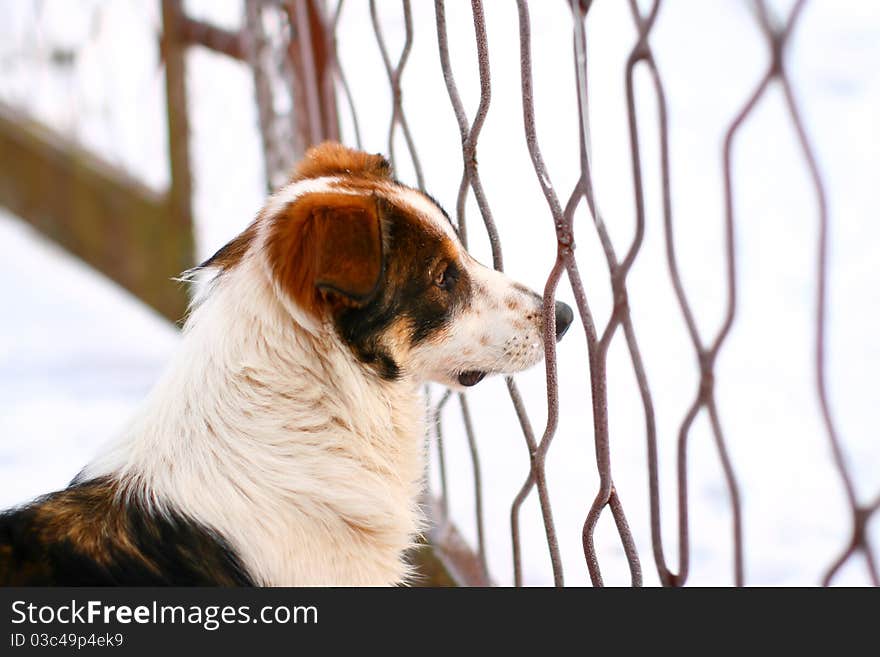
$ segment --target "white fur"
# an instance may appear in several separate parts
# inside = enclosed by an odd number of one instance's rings
[[[395,202],[412,211],[424,221],[427,229],[451,240],[458,246],[461,257],[458,265],[468,273],[474,287],[471,304],[456,315],[449,330],[408,354],[407,360],[410,369],[420,372],[426,379],[459,389],[457,375],[463,372],[477,370],[491,374],[516,372],[535,365],[543,356],[542,323],[542,299],[538,294],[525,292],[504,274],[479,263],[464,250],[450,221],[430,199],[420,192],[406,187],[395,186],[387,190]]]
[[[474,286],[470,304],[453,318],[453,328],[414,348],[399,344],[394,355],[401,365],[402,378],[386,382],[360,363],[327,324],[306,315],[278,286],[264,257],[265,223],[305,194],[326,191],[363,193],[339,188],[339,178],[325,177],[290,184],[270,198],[260,216],[257,237],[240,263],[218,275],[187,321],[178,355],[124,435],[84,471],[82,478],[109,476],[120,480],[127,495],[139,496],[156,512],[173,509],[214,530],[231,544],[256,582],[265,585],[369,585],[402,583],[409,574],[402,557],[423,525],[418,503],[422,486],[425,444],[419,388],[428,379],[458,387],[457,374],[467,371],[514,372],[541,360],[540,298],[517,287],[506,277],[477,263],[461,249],[460,266],[466,269]],[[377,182],[377,189],[412,209],[432,229],[459,243],[442,212],[421,193]]]
[[[422,373],[427,379],[461,390],[457,378],[463,371],[481,371],[487,374],[512,373],[526,369],[541,361],[543,354],[542,323],[542,299],[534,293],[528,293],[516,287],[510,279],[501,273],[481,265],[465,253],[462,264],[471,278],[473,290],[470,304],[455,315],[448,329],[413,350],[409,357],[410,367]]]
[[[458,243],[457,234],[447,218],[431,200],[423,194],[410,188],[399,186],[395,186],[389,189],[390,196],[400,204],[410,209],[425,220],[427,224],[436,229],[441,234]]]
[[[143,495],[160,510],[167,504],[221,533],[238,552],[252,576],[263,585],[375,585],[402,582],[408,575],[401,556],[421,527],[421,517],[417,505],[423,474],[423,433],[417,383],[411,380],[386,384],[360,367],[342,344],[317,338],[290,320],[254,256],[249,256],[239,267],[221,276],[211,294],[191,315],[175,360],[121,440],[87,468],[84,478],[107,475],[121,479],[132,494]]]
[[[339,176],[324,176],[326,177],[312,178],[298,181],[284,186],[269,197],[263,209],[263,215],[270,217],[274,217],[282,211],[289,205],[306,194],[332,191],[336,193],[357,193],[336,187],[341,180]]]

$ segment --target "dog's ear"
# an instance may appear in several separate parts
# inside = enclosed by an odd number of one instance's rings
[[[378,198],[338,194],[312,194],[292,204],[271,222],[267,243],[269,257],[273,272],[281,286],[299,306],[315,315],[340,305],[360,307],[369,302],[378,290],[383,272],[383,238],[381,202]]]
[[[315,287],[323,293],[337,296],[354,305],[362,305],[372,298],[378,286],[382,271],[382,246],[381,223],[375,201],[370,208],[352,206],[315,208],[312,215],[314,230]]]

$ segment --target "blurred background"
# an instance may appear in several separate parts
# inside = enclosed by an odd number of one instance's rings
[[[120,431],[174,351],[188,293],[171,277],[207,257],[244,228],[307,144],[326,138],[392,155],[399,179],[428,190],[455,218],[463,170],[462,139],[441,68],[437,11],[445,15],[450,66],[469,124],[482,100],[473,9],[484,11],[492,99],[477,143],[479,173],[503,249],[506,272],[542,290],[558,255],[553,213],[543,190],[552,188],[563,206],[581,177],[579,87],[573,56],[573,30],[585,9],[592,189],[619,260],[638,233],[629,118],[638,123],[644,189],[644,237],[626,280],[628,306],[653,402],[659,470],[660,523],[667,562],[678,564],[679,433],[700,386],[700,365],[674,290],[667,260],[658,101],[648,67],[639,64],[634,73],[634,113],[627,106],[626,65],[640,37],[632,6],[647,18],[655,3],[596,0],[575,10],[568,3],[337,1],[0,0],[0,506],[6,507],[66,485],[103,443]],[[880,5],[862,0],[755,1],[662,0],[647,39],[664,87],[668,131],[669,187],[678,269],[701,339],[710,344],[728,310],[723,141],[773,60],[762,23],[780,31],[793,9],[801,12],[784,45],[785,70],[815,157],[828,206],[828,259],[825,355],[828,400],[858,506],[876,508],[880,486],[877,370],[880,360],[877,180],[880,173]],[[737,313],[714,366],[715,400],[739,494],[745,584],[816,585],[853,538],[853,513],[821,413],[815,370],[820,203],[777,75],[736,132],[730,159]],[[429,536],[453,580],[466,583],[490,582],[514,584],[511,505],[530,473],[529,449],[503,379],[488,380],[468,393],[471,437],[455,396],[440,409],[446,488],[442,487],[436,428],[430,431],[434,532]],[[590,371],[584,328],[576,325],[558,348],[559,420],[546,455],[546,482],[566,585],[590,584],[581,533],[599,488]],[[621,328],[607,355],[607,407],[614,488],[626,513],[646,584],[660,584],[652,544],[645,409]],[[690,585],[734,584],[733,509],[708,415],[703,408],[687,436]],[[577,267],[600,335],[615,308],[608,266],[587,202],[574,211]],[[523,584],[550,585],[555,580],[538,496],[533,489],[519,512]],[[547,173],[536,176],[524,131],[521,61],[523,7],[530,17],[535,132]],[[631,566],[607,509],[594,531],[605,584],[629,585]],[[548,421],[547,375],[539,366],[515,380],[538,441]],[[473,193],[464,204],[471,253],[490,265],[493,251]],[[833,581],[856,586],[872,582],[864,549],[855,551]],[[574,306],[572,286],[564,275],[556,296]],[[866,539],[880,542],[876,513],[866,522]],[[432,409],[445,393],[436,387],[428,392]]]

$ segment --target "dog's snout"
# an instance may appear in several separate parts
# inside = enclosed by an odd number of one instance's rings
[[[556,301],[555,307],[556,341],[559,342],[567,331],[573,320],[574,316],[571,307],[560,301]]]

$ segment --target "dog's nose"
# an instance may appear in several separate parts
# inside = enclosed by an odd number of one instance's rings
[[[571,307],[560,301],[556,301],[555,306],[556,340],[558,342],[560,341],[572,323],[574,316]]]

